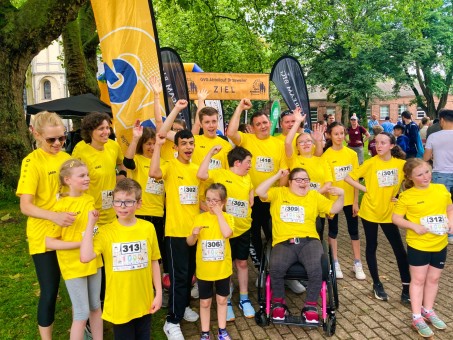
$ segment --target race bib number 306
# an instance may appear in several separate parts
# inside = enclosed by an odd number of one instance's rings
[[[205,261],[220,261],[224,260],[225,244],[224,240],[203,240],[201,241],[202,251],[202,260]]]
[[[138,241],[122,243],[112,243],[113,263],[113,271],[122,271],[135,270],[144,268],[148,267],[148,257],[147,240],[142,240]]]
[[[335,166],[334,169],[335,181],[339,181],[344,180],[347,176],[352,170],[352,165],[346,165],[344,166]]]

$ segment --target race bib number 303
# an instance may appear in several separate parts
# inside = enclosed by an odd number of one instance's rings
[[[291,205],[282,205],[280,209],[280,217],[282,221],[287,222],[304,223],[304,219],[305,215],[303,206]]]
[[[347,176],[352,170],[352,165],[346,165],[344,166],[335,166],[334,169],[335,181],[339,181],[344,180]]]
[[[379,187],[384,187],[393,186],[398,184],[398,169],[393,169],[379,170],[377,171],[377,175],[378,183]]]
[[[224,260],[225,245],[225,241],[223,240],[203,240],[201,241],[202,251],[202,260],[205,261],[220,261]]]
[[[438,235],[443,235],[449,232],[448,221],[447,216],[442,214],[438,214],[440,215],[433,215],[422,217],[420,220],[421,224],[427,228],[428,232]]]
[[[148,267],[148,257],[147,240],[142,240],[138,241],[122,243],[112,243],[113,263],[113,271],[122,271],[135,270],[144,268]]]

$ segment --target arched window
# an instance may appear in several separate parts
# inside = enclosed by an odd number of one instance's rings
[[[43,99],[47,100],[50,99],[51,99],[51,82],[49,80],[45,80],[43,84]]]

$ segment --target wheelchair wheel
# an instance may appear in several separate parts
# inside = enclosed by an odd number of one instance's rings
[[[262,327],[267,326],[269,322],[269,321],[264,310],[260,309],[259,311],[255,313],[255,320],[257,324],[258,325]]]
[[[336,330],[336,316],[334,315],[328,315],[326,328],[325,331],[327,336],[330,337],[334,335]]]
[[[334,302],[335,310],[338,310],[339,306],[339,302],[338,291],[336,275],[334,264],[334,261],[331,248],[329,245],[329,256],[330,262],[332,269],[332,278],[330,284],[327,285],[332,287],[329,288],[333,291],[329,291],[329,298],[333,298]],[[330,295],[332,292],[334,294]]]

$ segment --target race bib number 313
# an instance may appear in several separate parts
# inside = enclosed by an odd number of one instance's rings
[[[148,267],[148,257],[147,240],[142,240],[138,241],[122,243],[112,243],[113,263],[113,271],[122,271],[135,270],[144,268]]]

